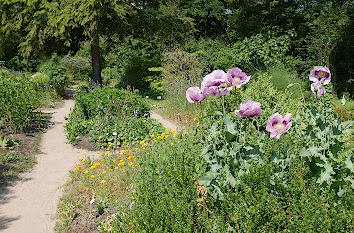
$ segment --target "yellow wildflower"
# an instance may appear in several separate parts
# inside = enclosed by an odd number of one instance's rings
[[[121,140],[124,140],[125,138],[126,137],[121,137]]]
[[[105,171],[101,172],[104,174],[107,172]]]
[[[89,172],[87,169],[84,173],[84,174],[88,174]]]
[[[124,165],[124,161],[122,162],[121,162],[117,165],[119,166],[123,166]]]
[[[121,143],[124,145],[127,143],[125,142]]]
[[[155,136],[156,135],[151,135],[151,138],[154,138]]]
[[[113,160],[114,164],[116,161],[117,160]]]
[[[80,161],[82,162],[82,163],[86,161],[84,159]]]
[[[76,168],[77,170],[81,170],[82,168],[82,166],[77,166]]]
[[[105,155],[108,155],[109,154],[108,150],[106,153],[105,151]]]
[[[118,170],[118,167],[113,168],[116,170]]]
[[[129,166],[133,165],[133,162],[129,162],[128,164]]]
[[[192,119],[194,120],[192,121],[196,121],[196,117]]]
[[[84,152],[85,156],[87,153],[88,152]]]
[[[176,130],[173,130],[173,133],[176,133]]]
[[[92,178],[93,178],[96,176],[94,175],[89,176]]]
[[[98,154],[100,154],[100,151],[95,152]]]
[[[69,182],[72,182],[72,179],[70,177]]]
[[[106,181],[107,180],[102,180],[100,183],[104,184]]]
[[[130,151],[130,149],[127,149],[126,152],[129,153]]]
[[[77,157],[77,161],[80,161],[81,160],[80,156],[78,159]]]
[[[99,140],[103,139],[102,138],[102,136],[99,136]]]

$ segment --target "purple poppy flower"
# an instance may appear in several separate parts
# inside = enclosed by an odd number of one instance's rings
[[[318,97],[316,98],[320,98],[325,92],[325,89],[321,83],[322,82],[317,82],[312,84],[311,85],[311,89],[313,93]]]
[[[205,76],[201,84],[201,88],[203,92],[210,95],[210,96],[221,95],[225,95],[230,91],[227,87],[227,76],[225,72],[221,70],[216,70],[211,73]]]
[[[242,117],[244,116],[249,117],[253,117],[262,113],[263,113],[263,110],[260,108],[261,104],[257,102],[251,100],[247,100],[247,101],[242,102],[240,106],[240,110],[235,110],[235,114]]]
[[[266,127],[266,129],[269,133],[270,131],[270,138],[276,137],[278,140],[280,137],[280,136],[289,130],[292,124],[292,123],[290,120],[293,114],[287,113],[284,118],[278,113],[275,113],[270,117]]]
[[[186,95],[188,102],[192,103],[199,102],[205,99],[205,95],[199,87],[191,87],[186,91]]]
[[[318,82],[322,82],[325,86],[326,85],[331,81],[331,75],[330,71],[327,67],[319,66],[315,68],[310,72],[309,78],[311,82],[312,81],[316,83]]]
[[[234,87],[239,88],[243,85],[247,83],[250,79],[250,77],[245,74],[241,69],[237,68],[233,68],[233,69],[228,70],[227,75],[228,82],[232,84],[233,89]]]

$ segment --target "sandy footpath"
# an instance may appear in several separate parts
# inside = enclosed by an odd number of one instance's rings
[[[65,183],[68,178],[68,171],[73,168],[75,160],[79,157],[84,157],[84,151],[75,148],[67,142],[64,131],[64,126],[65,122],[64,117],[69,114],[70,110],[74,105],[74,100],[65,100],[63,104],[60,108],[46,111],[44,112],[52,113],[51,126],[46,133],[43,134],[40,146],[41,153],[37,157],[38,164],[30,172],[23,175],[22,180],[12,187],[9,187],[6,193],[0,191],[0,232],[17,233],[41,233],[54,232],[54,228],[55,222],[54,218],[56,213],[58,200],[62,193],[61,186]],[[88,156],[94,156],[93,152]]]
[[[171,130],[175,130],[177,128],[177,124],[175,122],[168,120],[165,119],[160,115],[155,112],[151,112],[151,116],[149,117],[153,118],[161,123],[162,123],[163,127],[164,127]]]
[[[34,166],[33,170],[23,175],[21,181],[14,186],[7,188],[6,192],[0,189],[0,233],[47,233],[54,232],[55,218],[58,200],[62,193],[61,186],[68,180],[68,171],[74,167],[74,161],[79,157],[84,157],[84,151],[73,147],[71,144],[68,144],[65,134],[64,129],[65,122],[64,118],[69,114],[70,110],[74,105],[74,100],[65,100],[63,104],[60,108],[46,111],[44,112],[52,113],[51,126],[46,133],[43,134],[40,146],[41,153],[37,157],[38,164]],[[151,116],[162,123],[165,128],[176,129],[177,125],[170,121],[164,119],[159,115],[153,112]],[[94,152],[89,152],[86,156],[95,157]]]

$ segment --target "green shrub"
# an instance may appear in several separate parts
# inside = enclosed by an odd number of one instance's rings
[[[225,112],[235,119],[239,119],[239,117],[233,112],[240,108],[241,101],[252,100],[261,103],[261,107],[264,111],[264,113],[258,116],[260,121],[259,127],[265,128],[268,119],[274,112],[278,112],[284,115],[286,112],[290,112],[294,114],[301,112],[303,108],[303,105],[300,101],[300,99],[291,99],[292,93],[286,90],[284,91],[279,91],[272,85],[271,78],[267,73],[258,73],[251,77],[250,81],[245,85],[240,88],[234,90],[229,94],[225,96]],[[203,113],[200,117],[202,121],[209,124],[220,118],[220,112],[223,112],[222,101],[222,97],[218,96],[213,97],[207,97],[206,101],[201,103],[203,109]]]
[[[44,90],[44,89],[49,87],[50,80],[48,75],[40,73],[37,72],[31,76],[31,80],[34,84],[36,86],[37,90]]]
[[[156,120],[149,118],[138,118],[129,116],[124,118],[117,116],[103,116],[100,120],[96,120],[92,122],[89,129],[88,136],[90,141],[95,143],[99,148],[103,146],[106,147],[107,143],[111,143],[115,147],[119,146],[125,141],[143,140],[145,138],[150,134],[152,129],[156,133],[161,133],[164,129],[161,124],[156,122]],[[124,137],[124,139],[121,138]]]
[[[77,93],[76,99],[76,103],[84,115],[87,120],[94,117],[100,117],[106,115],[110,115],[123,116],[127,115],[141,117],[148,115],[150,109],[145,99],[142,98],[133,92],[120,89],[106,87],[97,88],[83,95]]]
[[[48,75],[49,79],[49,84],[55,91],[59,96],[63,96],[65,92],[65,87],[67,86],[68,82],[67,73],[67,69],[59,65],[59,64],[61,60],[62,59],[55,54],[49,60],[39,66],[39,72]]]
[[[322,187],[307,178],[311,171],[298,156],[287,170],[287,175],[282,178],[273,175],[278,172],[280,165],[270,162],[250,165],[248,172],[241,175],[239,183],[225,190],[225,194],[222,200],[214,198],[212,194],[196,181],[203,173],[203,148],[201,138],[205,135],[211,135],[203,130],[198,131],[192,130],[187,134],[169,138],[160,143],[156,143],[136,155],[140,166],[132,178],[135,184],[131,201],[122,206],[111,220],[101,222],[99,229],[104,232],[110,229],[114,232],[237,232],[284,232],[289,231],[312,232],[349,232],[354,229],[352,223],[353,213],[353,191],[346,192],[339,200],[335,191],[326,186]]]
[[[126,127],[133,127],[137,132],[140,126],[142,131],[142,132],[136,134],[143,134],[144,130],[148,129],[150,124],[155,125],[149,120],[139,119],[135,119],[149,116],[149,112],[150,108],[146,100],[137,95],[136,93],[124,90],[106,87],[94,89],[90,91],[87,87],[82,87],[77,90],[75,100],[76,100],[75,105],[69,117],[69,120],[65,127],[69,141],[74,142],[78,140],[80,136],[88,134],[92,142],[97,142],[99,136],[104,137],[101,141],[108,142],[115,142],[118,146],[120,142],[120,137],[113,137],[112,133],[115,132],[120,136],[123,132],[131,135],[135,133]]]
[[[33,118],[33,113],[39,105],[38,100],[37,92],[35,89],[35,85],[31,82],[31,78],[23,74],[17,76],[0,72],[0,119],[4,122],[6,126],[13,130],[23,130],[27,128],[30,124]]]
[[[60,65],[66,68],[69,72],[73,74],[75,79],[80,80],[88,80],[91,74],[91,63],[89,58],[78,56],[70,56],[70,54],[63,57],[60,62]]]
[[[146,150],[136,155],[137,161],[140,165],[133,178],[135,182],[133,199],[134,203],[130,203],[132,208],[127,207],[118,211],[116,221],[110,225],[115,225],[113,231],[122,232],[193,232],[198,230],[196,223],[200,213],[198,209],[197,202],[198,194],[195,185],[195,179],[197,171],[200,165],[200,154],[201,146],[196,143],[197,138],[193,135],[180,135],[175,138],[171,136],[146,148]]]

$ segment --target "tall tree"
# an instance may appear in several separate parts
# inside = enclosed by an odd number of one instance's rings
[[[100,85],[102,84],[100,58],[100,49],[99,40],[100,36],[112,34],[112,32],[116,32],[125,22],[126,15],[133,13],[133,5],[127,1],[117,0],[61,0],[51,3],[49,27],[56,37],[60,37],[66,40],[66,44],[70,46],[71,38],[68,34],[73,28],[82,27],[85,35],[89,36],[91,45],[91,55],[93,75],[93,82]]]
[[[119,30],[120,26],[125,23],[125,17],[133,12],[134,5],[125,0],[27,0],[2,0],[0,4],[1,21],[0,38],[4,41],[9,38],[15,33],[18,33],[19,45],[21,53],[26,57],[30,56],[34,53],[41,51],[44,45],[54,44],[53,41],[63,41],[66,46],[70,46],[74,39],[73,32],[82,32],[83,36],[89,37],[91,44],[91,52],[93,75],[93,81],[98,84],[102,84],[100,60],[99,37],[103,35],[108,35]]]

